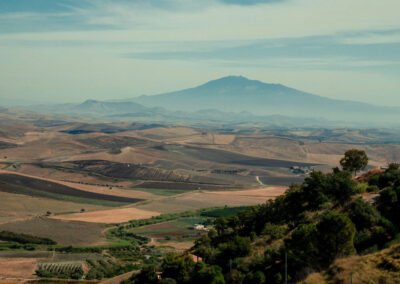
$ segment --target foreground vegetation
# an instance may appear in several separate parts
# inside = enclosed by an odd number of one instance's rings
[[[347,170],[336,168],[330,173],[314,172],[300,185],[292,185],[285,194],[272,201],[240,212],[235,216],[217,218],[214,223],[214,230],[197,240],[191,252],[204,260],[196,263],[190,255],[167,255],[159,266],[148,266],[125,283],[283,283],[287,279],[291,283],[302,281],[313,272],[330,270],[336,260],[353,255],[362,255],[378,251],[399,242],[400,220],[400,172],[398,164],[391,164],[385,172],[373,174],[364,184],[357,184],[352,177],[352,173],[365,166],[365,156],[362,156],[363,161],[352,166],[346,166]],[[386,272],[387,278],[400,272],[399,258],[395,257],[378,267]],[[376,201],[365,201],[361,196],[367,189],[378,193]],[[162,280],[157,280],[157,271],[161,274]]]

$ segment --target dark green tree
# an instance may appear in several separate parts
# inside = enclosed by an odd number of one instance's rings
[[[131,282],[129,283],[142,284],[154,284],[158,283],[158,276],[156,273],[156,269],[154,265],[148,265],[143,267],[140,273],[136,274],[133,275],[130,279]]]
[[[328,265],[337,257],[349,255],[355,252],[354,243],[354,238],[356,230],[354,225],[346,215],[333,211],[329,211],[324,214],[321,220],[317,225],[318,234],[317,234],[319,253],[322,264]]]
[[[209,266],[208,266],[203,262],[199,262],[195,265],[194,272],[191,279],[191,283],[196,284],[202,284],[206,283],[215,284],[225,284],[225,280],[222,271],[221,267],[215,265]]]
[[[348,170],[349,171],[354,172],[355,176],[357,173],[357,171],[365,169],[365,168],[368,164],[368,158],[365,151],[362,150],[352,149],[345,152],[344,156],[340,161],[340,163],[344,170]]]
[[[167,254],[164,258],[161,265],[162,273],[162,278],[171,278],[175,279],[179,283],[184,283],[189,282],[190,278],[190,274],[191,274],[194,268],[195,264],[192,258],[188,256],[180,256],[173,254]]]

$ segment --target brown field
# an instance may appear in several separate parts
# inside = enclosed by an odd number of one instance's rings
[[[112,154],[108,152],[101,152],[90,154],[84,154],[71,156],[67,161],[86,160],[105,160],[114,162],[125,163],[148,164],[155,162],[160,156],[159,154],[142,149],[128,146],[121,149],[119,154]]]
[[[143,192],[144,191],[127,190],[121,189],[117,187],[113,186],[113,184],[101,186],[88,184],[84,184],[75,182],[70,182],[48,178],[43,177],[39,177],[29,174],[24,173],[5,170],[0,170],[0,174],[9,174],[32,178],[45,181],[70,187],[71,188],[94,193],[100,193],[100,194],[116,196],[132,198],[150,198],[155,197],[151,193]]]
[[[32,219],[0,225],[0,230],[4,230],[19,233],[23,233],[42,237],[46,237],[55,240],[60,245],[75,245],[79,246],[98,245],[102,245],[107,243],[106,239],[103,233],[105,226],[100,224],[96,224],[71,221],[65,221],[41,217]]]
[[[17,170],[12,170],[9,166],[5,170],[15,173],[23,174],[32,177],[40,178],[51,181],[55,182],[64,181],[76,183],[83,183],[100,186],[105,186],[111,184],[114,186],[129,187],[133,183],[129,181],[120,180],[116,181],[110,178],[106,180],[93,175],[89,175],[86,173],[82,173],[70,171],[64,171],[56,169],[50,168],[45,168],[37,166],[30,164],[20,164]]]
[[[140,203],[141,204],[132,205],[121,208],[102,210],[89,212],[57,215],[50,217],[55,219],[66,220],[101,223],[115,223],[126,222],[130,220],[144,219],[164,213],[173,213],[210,207],[219,206],[231,206],[254,205],[263,203],[284,193],[286,189],[285,187],[269,187],[265,188],[234,191],[210,191],[188,192],[170,197],[166,197]]]
[[[62,220],[68,220],[88,222],[99,223],[105,223],[105,224],[126,222],[130,220],[146,219],[151,217],[160,215],[160,213],[158,212],[144,210],[133,207],[123,207],[125,208],[120,208],[80,213],[60,215],[56,215],[51,218]]]
[[[37,260],[39,259],[33,258],[0,258],[0,283],[8,283],[4,281],[18,281],[16,282],[7,282],[10,283],[17,283],[24,279],[31,279],[35,278],[35,270],[37,266]],[[22,280],[15,279],[3,279],[6,278],[20,278]]]
[[[173,213],[210,207],[221,206],[231,206],[254,205],[261,204],[282,194],[286,191],[286,187],[268,187],[264,188],[250,190],[230,191],[198,191],[190,192],[175,196],[159,199],[149,202],[138,204],[135,207],[146,210],[157,210],[162,213]]]
[[[82,204],[64,201],[54,200],[48,199],[4,192],[0,192],[0,224],[21,220],[29,219],[37,216],[41,216],[45,215],[47,211],[54,213],[79,212],[83,208],[87,211],[98,210],[103,209],[108,207],[98,205],[86,204]]]

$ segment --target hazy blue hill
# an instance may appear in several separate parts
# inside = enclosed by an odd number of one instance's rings
[[[343,120],[384,122],[399,118],[400,108],[381,107],[358,102],[338,100],[331,99],[311,94],[304,92],[278,84],[269,84],[254,80],[250,80],[241,76],[229,76],[223,78],[211,81],[197,87],[153,96],[142,96],[130,100],[151,107],[159,106],[171,110],[199,111],[205,109],[214,109],[226,112],[239,112],[246,111],[256,115],[266,116],[273,115],[281,115],[295,117],[323,118],[331,120]]]
[[[80,115],[96,117],[112,116],[113,115],[127,113],[134,113],[138,115],[148,116],[158,112],[163,112],[162,108],[149,108],[134,102],[106,102],[94,100],[88,100],[80,104],[67,104],[47,105],[43,105],[31,106],[29,109],[41,112],[61,114]]]

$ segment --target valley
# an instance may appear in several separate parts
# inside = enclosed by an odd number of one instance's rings
[[[343,152],[354,147],[366,150],[370,159],[368,168],[384,166],[391,162],[400,160],[400,150],[397,144],[377,143],[386,137],[383,133],[351,129],[333,129],[326,131],[299,129],[268,130],[255,127],[224,129],[138,123],[133,122],[93,121],[88,117],[77,118],[9,109],[1,113],[0,138],[0,231],[4,231],[52,239],[57,246],[35,245],[30,246],[5,242],[0,245],[0,261],[11,259],[8,265],[21,263],[20,270],[1,274],[0,278],[9,279],[13,275],[34,279],[38,278],[31,271],[52,265],[62,265],[67,261],[85,269],[90,261],[105,261],[107,267],[119,267],[119,272],[108,276],[122,274],[133,269],[127,260],[134,260],[141,264],[156,260],[170,251],[182,252],[190,248],[196,239],[207,232],[190,229],[197,224],[213,222],[214,217],[206,217],[203,212],[214,208],[231,209],[259,205],[283,195],[291,183],[300,183],[313,171],[327,172],[338,164]],[[46,254],[46,250],[54,250],[52,254]]]

